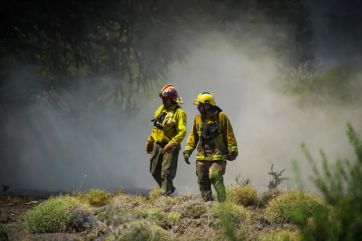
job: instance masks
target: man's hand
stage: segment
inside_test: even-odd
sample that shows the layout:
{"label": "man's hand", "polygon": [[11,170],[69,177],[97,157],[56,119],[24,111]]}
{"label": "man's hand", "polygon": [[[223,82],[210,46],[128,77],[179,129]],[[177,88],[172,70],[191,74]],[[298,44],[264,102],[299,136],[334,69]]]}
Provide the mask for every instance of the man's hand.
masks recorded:
{"label": "man's hand", "polygon": [[145,148],[147,153],[150,154],[151,154],[153,150],[154,144],[153,142],[147,142],[146,144],[146,148]]}
{"label": "man's hand", "polygon": [[190,155],[187,153],[183,153],[183,155],[185,162],[189,165],[190,164],[189,159]]}
{"label": "man's hand", "polygon": [[171,142],[168,142],[164,148],[164,152],[169,153],[171,152],[175,145],[174,143],[170,141]]}
{"label": "man's hand", "polygon": [[229,161],[234,161],[235,160],[237,156],[235,155],[229,155],[225,156],[225,159]]}
{"label": "man's hand", "polygon": [[236,153],[238,152],[229,152],[229,154],[225,156],[225,159],[229,161],[234,161],[236,158],[238,154]]}

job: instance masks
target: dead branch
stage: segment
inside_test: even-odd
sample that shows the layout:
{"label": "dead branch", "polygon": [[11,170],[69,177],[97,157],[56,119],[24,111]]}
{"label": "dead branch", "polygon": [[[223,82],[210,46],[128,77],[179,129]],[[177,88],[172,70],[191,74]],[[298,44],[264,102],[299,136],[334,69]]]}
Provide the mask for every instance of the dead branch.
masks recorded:
{"label": "dead branch", "polygon": [[272,163],[271,167],[271,171],[267,173],[272,176],[272,180],[270,182],[269,180],[268,188],[270,189],[274,189],[278,187],[282,181],[289,179],[287,178],[281,177],[282,173],[287,169],[284,169],[281,171],[279,173],[274,171],[273,168],[274,165]]}
{"label": "dead branch", "polygon": [[241,174],[239,173],[235,178],[236,183],[241,186],[244,186],[250,184],[250,178],[241,178]]}

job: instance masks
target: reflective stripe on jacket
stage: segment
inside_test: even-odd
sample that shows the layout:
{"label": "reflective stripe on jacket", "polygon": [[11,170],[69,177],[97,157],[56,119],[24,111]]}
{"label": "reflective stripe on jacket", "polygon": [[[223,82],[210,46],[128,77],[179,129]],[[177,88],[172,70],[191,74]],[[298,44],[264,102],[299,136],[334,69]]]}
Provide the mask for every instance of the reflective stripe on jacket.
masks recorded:
{"label": "reflective stripe on jacket", "polygon": [[154,126],[150,135],[146,141],[151,142],[168,143],[170,141],[174,143],[175,145],[179,145],[185,137],[187,130],[186,122],[187,118],[186,114],[180,106],[175,104],[165,109],[163,105],[160,105],[157,109],[154,114],[154,120],[156,120],[163,111],[164,117],[159,127]]}
{"label": "reflective stripe on jacket", "polygon": [[[210,117],[205,119],[205,123],[208,124],[214,123],[219,119],[218,123],[219,133],[216,137],[206,143],[202,143],[202,122],[201,115],[197,115],[194,120],[193,126],[190,134],[188,138],[186,143],[184,152],[191,154],[197,147],[197,153],[196,160],[224,160],[224,156],[232,154],[237,155],[238,153],[237,142],[235,137],[233,131],[231,124],[227,116],[222,112],[216,112]],[[220,114],[218,118],[217,115]]]}

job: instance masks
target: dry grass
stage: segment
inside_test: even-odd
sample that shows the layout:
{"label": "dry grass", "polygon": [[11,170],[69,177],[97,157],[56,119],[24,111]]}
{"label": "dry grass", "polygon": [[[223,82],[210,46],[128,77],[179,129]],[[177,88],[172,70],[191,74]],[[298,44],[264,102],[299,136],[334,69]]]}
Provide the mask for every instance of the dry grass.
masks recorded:
{"label": "dry grass", "polygon": [[92,206],[97,207],[104,206],[110,203],[113,196],[113,194],[101,189],[92,189],[87,192],[80,195],[78,197],[80,201],[88,204]]}
{"label": "dry grass", "polygon": [[234,185],[228,188],[227,189],[227,199],[232,202],[236,204],[246,206],[255,205],[257,202],[257,193],[256,189],[249,185]]}
{"label": "dry grass", "polygon": [[261,234],[259,237],[259,241],[301,241],[302,239],[300,233],[296,231],[282,230],[284,231],[273,231]]}
{"label": "dry grass", "polygon": [[[247,238],[254,241],[258,240],[260,233],[267,233],[278,230],[283,230],[283,227],[276,223],[268,224],[263,218],[264,208],[258,208],[254,206],[246,208],[242,205],[231,202],[220,204],[217,202],[205,202],[200,198],[189,195],[181,195],[170,197],[165,197],[157,194],[157,189],[154,189],[148,197],[137,195],[130,195],[122,192],[113,194],[103,191],[101,196],[113,197],[101,205],[88,205],[87,208],[94,220],[93,226],[86,231],[76,232],[65,229],[60,230],[62,235],[45,233],[47,234],[38,235],[25,232],[16,232],[22,226],[21,215],[17,220],[16,226],[5,224],[5,229],[11,240],[93,240],[100,236],[100,241],[106,238],[109,240],[136,240],[128,238],[139,233],[141,238],[148,237],[149,233],[153,234],[154,240],[177,240],[181,241],[185,240],[196,241],[206,240],[210,241],[217,240],[227,240],[227,234],[234,228],[236,229],[235,234],[242,234],[244,229]],[[71,200],[75,200],[76,207],[77,206],[87,202],[77,196]],[[225,221],[221,220],[220,216],[227,217],[231,222],[225,226]],[[244,236],[238,236],[238,240]],[[17,208],[11,207],[13,211]],[[254,193],[250,196],[254,197]]]}

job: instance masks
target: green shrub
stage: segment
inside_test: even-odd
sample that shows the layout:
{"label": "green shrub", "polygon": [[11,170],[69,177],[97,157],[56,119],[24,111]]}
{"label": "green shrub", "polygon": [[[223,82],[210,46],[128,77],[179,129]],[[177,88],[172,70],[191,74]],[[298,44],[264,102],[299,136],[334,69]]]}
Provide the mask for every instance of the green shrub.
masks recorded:
{"label": "green shrub", "polygon": [[258,201],[257,206],[260,207],[264,207],[273,199],[277,197],[283,193],[284,193],[283,191],[277,188],[273,189],[271,189],[265,192],[264,191]]}
{"label": "green shrub", "polygon": [[233,241],[241,241],[245,240],[245,235],[243,230],[239,230],[241,223],[246,221],[249,217],[248,213],[242,206],[238,206],[229,202],[223,203],[218,203],[213,206],[213,211],[218,215],[220,227],[223,234],[228,240]]}
{"label": "green shrub", "polygon": [[241,223],[246,223],[250,222],[251,218],[250,212],[242,206],[229,202],[224,202],[226,203],[215,203],[212,208],[213,212],[219,217],[221,215],[225,212],[231,213],[229,218],[233,223],[238,225],[239,227]]}
{"label": "green shrub", "polygon": [[71,219],[72,210],[76,207],[77,203],[76,199],[68,196],[58,196],[60,197],[51,198],[41,203],[37,206],[28,211],[25,216],[25,225],[28,230],[33,233],[60,232],[66,231],[69,226]]}
{"label": "green shrub", "polygon": [[247,206],[253,205],[256,204],[257,200],[257,192],[254,188],[249,185],[234,185],[236,186],[232,186],[227,189],[227,199],[230,201],[240,205]]}
{"label": "green shrub", "polygon": [[164,228],[169,228],[180,219],[181,215],[180,213],[176,212],[165,212],[157,208],[144,207],[137,210],[137,216],[143,218],[147,218],[151,221]]}
{"label": "green shrub", "polygon": [[99,207],[107,205],[111,200],[113,196],[113,195],[106,191],[101,189],[92,189],[87,192],[83,194],[80,196],[80,200],[90,205],[95,207]]}
{"label": "green shrub", "polygon": [[158,187],[155,187],[149,192],[148,197],[151,201],[155,200],[161,197],[162,197],[162,192],[161,188],[157,186]]}
{"label": "green shrub", "polygon": [[290,222],[295,223],[299,223],[308,218],[311,217],[314,212],[321,209],[327,209],[327,205],[323,201],[323,200],[314,195],[309,193],[293,192],[288,192],[281,195],[270,201],[264,211],[264,215],[266,220],[270,222],[283,223],[288,223]]}
{"label": "green shrub", "polygon": [[144,220],[142,221],[135,221],[126,223],[121,225],[114,229],[106,239],[106,241],[170,241],[171,239],[170,235],[163,229],[157,225]]}
{"label": "green shrub", "polygon": [[114,198],[112,204],[113,205],[117,207],[124,208],[131,210],[137,207],[145,205],[147,202],[146,197],[145,197],[138,195],[125,195],[121,194],[123,195],[118,195],[115,197]]}
{"label": "green shrub", "polygon": [[308,220],[301,225],[303,240],[308,241],[349,241],[362,240],[362,149],[362,142],[352,126],[348,123],[347,130],[347,135],[356,155],[356,159],[352,161],[344,159],[338,159],[332,166],[329,162],[325,153],[321,149],[320,153],[321,157],[322,169],[318,168],[316,162],[304,145],[301,146],[306,157],[310,162],[312,166],[314,174],[313,179],[316,185],[323,195],[328,204],[332,205],[333,209],[333,214],[322,209],[313,213],[312,220]]}
{"label": "green shrub", "polygon": [[117,226],[124,223],[137,220],[136,214],[133,213],[135,212],[131,212],[129,211],[134,209],[129,209],[121,207],[117,207],[109,205],[95,211],[97,212],[95,214],[96,218],[106,224],[108,226]]}
{"label": "green shrub", "polygon": [[177,196],[170,197],[168,196],[162,196],[157,199],[149,200],[155,208],[156,207],[165,210],[170,210],[173,206],[178,205],[180,205],[187,201],[192,199],[192,196],[188,195],[179,195]]}
{"label": "green shrub", "polygon": [[181,217],[186,218],[198,219],[199,218],[203,215],[207,213],[208,209],[208,208],[204,201],[199,199],[193,199],[189,200],[180,205],[173,207],[172,210],[181,214]]}
{"label": "green shrub", "polygon": [[284,230],[282,231],[278,231],[266,233],[259,236],[259,241],[302,241],[300,233],[295,231],[290,231]]}

